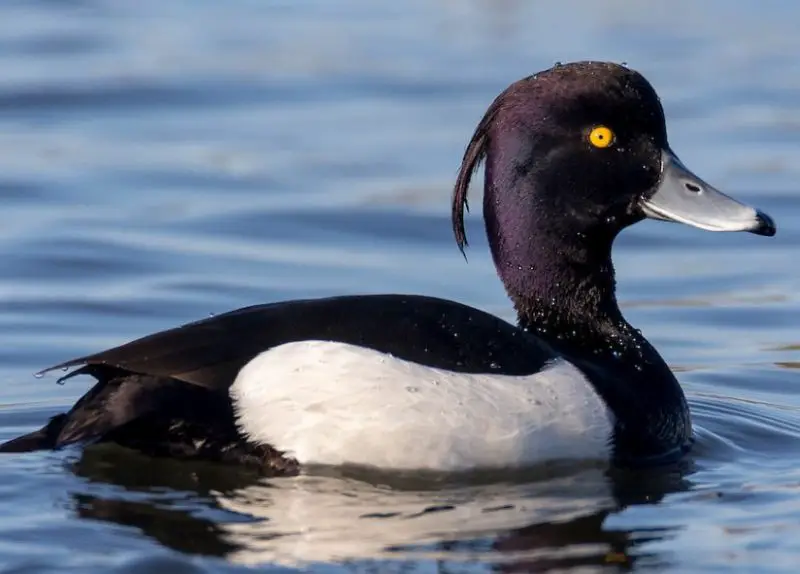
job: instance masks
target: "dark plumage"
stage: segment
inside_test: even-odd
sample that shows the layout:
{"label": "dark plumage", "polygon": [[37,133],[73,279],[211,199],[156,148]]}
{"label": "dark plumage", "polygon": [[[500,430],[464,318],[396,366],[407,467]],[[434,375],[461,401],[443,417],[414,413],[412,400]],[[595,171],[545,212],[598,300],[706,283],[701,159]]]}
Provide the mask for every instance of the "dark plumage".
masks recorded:
{"label": "dark plumage", "polygon": [[611,248],[618,232],[645,217],[679,221],[707,229],[749,231],[763,235],[775,234],[774,224],[767,216],[725,197],[687,170],[669,149],[663,110],[654,89],[640,74],[625,67],[603,62],[581,62],[555,67],[512,84],[495,99],[480,122],[466,150],[453,194],[452,222],[460,249],[467,245],[464,222],[468,186],[475,168],[485,159],[484,220],[495,267],[518,314],[518,327],[460,303],[413,295],[356,296],[284,302],[250,307],[179,327],[53,367],[81,367],[64,377],[92,375],[98,382],[68,413],[56,416],[43,429],[1,445],[0,452],[59,447],[76,442],[112,441],[155,455],[202,458],[256,465],[274,473],[296,472],[297,463],[268,446],[250,444],[236,429],[229,389],[240,369],[262,351],[288,342],[316,339],[349,343],[381,351],[409,361],[456,372],[522,375],[539,372],[548,361],[562,356],[581,370],[614,415],[613,456],[618,465],[671,460],[689,448],[692,432],[688,407],[676,378],[646,339],[626,322],[617,306]]}

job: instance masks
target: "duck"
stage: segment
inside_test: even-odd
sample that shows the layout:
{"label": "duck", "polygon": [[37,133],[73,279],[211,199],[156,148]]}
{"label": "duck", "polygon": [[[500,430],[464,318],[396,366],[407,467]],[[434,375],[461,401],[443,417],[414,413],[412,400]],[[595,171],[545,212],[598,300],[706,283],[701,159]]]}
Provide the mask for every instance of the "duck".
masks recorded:
{"label": "duck", "polygon": [[599,460],[620,468],[669,464],[684,458],[694,440],[687,398],[671,369],[647,339],[624,318],[617,301],[612,245],[621,231],[647,218],[681,223],[701,229],[773,236],[777,228],[770,216],[719,191],[689,170],[669,146],[664,109],[654,88],[642,74],[624,65],[597,60],[558,64],[508,85],[490,104],[467,144],[452,193],[451,216],[456,243],[463,256],[468,245],[465,227],[470,181],[483,163],[483,218],[492,260],[516,314],[514,323],[463,303],[419,294],[370,294],[283,301],[245,307],[163,331],[44,369],[68,371],[58,382],[85,374],[95,382],[69,410],[51,417],[42,428],[1,444],[0,452],[15,453],[112,443],[150,456],[205,460],[249,466],[273,475],[297,474],[307,468],[352,466],[397,470],[460,471],[519,468],[560,460]]}

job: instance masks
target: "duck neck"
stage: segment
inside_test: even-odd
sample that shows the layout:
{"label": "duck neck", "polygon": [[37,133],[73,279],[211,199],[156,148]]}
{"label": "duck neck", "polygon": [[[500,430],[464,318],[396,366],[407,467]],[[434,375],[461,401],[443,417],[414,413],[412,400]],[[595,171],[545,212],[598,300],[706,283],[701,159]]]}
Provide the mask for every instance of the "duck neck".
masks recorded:
{"label": "duck neck", "polygon": [[520,242],[500,239],[499,244],[493,251],[496,265],[514,305],[520,326],[546,340],[559,350],[583,355],[605,349],[618,354],[625,350],[622,342],[641,343],[643,339],[624,318],[617,303],[615,274],[611,258],[611,239],[606,237],[576,237],[576,241],[565,241],[563,234],[553,238],[547,233],[537,233]]}
{"label": "duck neck", "polygon": [[546,210],[529,209],[514,201],[493,202],[491,193],[487,193],[484,208],[486,229],[495,266],[515,306],[521,324],[534,324],[554,323],[579,326],[586,322],[619,322],[622,318],[615,296],[615,276],[611,255],[614,233],[601,229],[569,230],[569,222],[559,221],[559,217],[548,216]]}
{"label": "duck neck", "polygon": [[557,325],[583,325],[588,322],[617,323],[623,319],[615,295],[615,274],[610,254],[610,247],[604,237],[594,241],[590,239],[565,242],[561,236],[557,242],[545,233],[530,236],[525,243],[511,249],[498,248],[497,262],[505,269],[505,277],[521,323],[529,324],[542,322]]}
{"label": "duck neck", "polygon": [[545,340],[560,352],[588,359],[608,353],[617,358],[626,358],[620,364],[640,364],[644,354],[663,364],[657,353],[637,331],[624,319],[617,303],[615,275],[611,258],[612,244],[619,230],[613,221],[593,220],[584,224],[569,217],[553,216],[553,206],[546,208],[532,204],[537,196],[523,178],[503,190],[496,188],[488,162],[484,202],[484,217],[494,263],[517,312],[519,325]]}

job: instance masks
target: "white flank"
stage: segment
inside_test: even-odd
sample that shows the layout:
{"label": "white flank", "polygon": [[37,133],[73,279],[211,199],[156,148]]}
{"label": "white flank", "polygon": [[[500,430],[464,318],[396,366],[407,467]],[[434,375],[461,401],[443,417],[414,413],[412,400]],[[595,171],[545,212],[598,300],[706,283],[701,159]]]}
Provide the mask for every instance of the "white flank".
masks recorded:
{"label": "white flank", "polygon": [[271,445],[305,464],[341,465],[350,464],[392,469],[428,469],[445,471],[526,466],[549,460],[607,458],[612,424],[607,408],[581,372],[568,362],[559,359],[537,374],[523,376],[458,373],[424,366],[369,349],[337,342],[303,341],[281,345],[259,354],[240,371],[230,390],[240,431],[253,442]]}

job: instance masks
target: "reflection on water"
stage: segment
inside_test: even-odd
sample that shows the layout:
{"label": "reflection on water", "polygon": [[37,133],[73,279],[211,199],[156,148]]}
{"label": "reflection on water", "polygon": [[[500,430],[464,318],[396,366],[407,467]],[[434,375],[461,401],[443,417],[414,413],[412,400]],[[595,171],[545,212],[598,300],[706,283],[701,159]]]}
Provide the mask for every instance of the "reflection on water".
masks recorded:
{"label": "reflection on water", "polygon": [[32,378],[40,368],[167,327],[244,305],[282,299],[359,292],[413,292],[453,298],[508,318],[513,314],[491,265],[477,210],[468,222],[472,247],[466,264],[453,244],[448,217],[449,194],[464,145],[487,105],[508,83],[554,62],[590,58],[626,61],[650,77],[663,99],[672,147],[711,183],[773,214],[780,230],[773,239],[704,232],[651,221],[624,232],[614,248],[620,301],[630,321],[643,331],[679,375],[692,409],[698,439],[688,467],[645,475],[606,476],[598,467],[542,469],[520,476],[471,477],[461,482],[324,471],[294,479],[264,481],[236,469],[148,460],[114,448],[2,457],[0,466],[0,570],[99,572],[249,571],[243,564],[312,562],[331,571],[504,571],[652,567],[684,572],[719,570],[794,572],[800,555],[800,343],[800,272],[796,262],[800,237],[800,34],[800,5],[777,0],[523,2],[518,0],[281,2],[189,0],[33,2],[0,2],[0,440],[32,429],[82,395],[86,382]]}
{"label": "reflection on water", "polygon": [[373,560],[391,563],[401,557],[427,562],[467,563],[477,561],[503,572],[539,571],[582,565],[632,564],[641,559],[655,559],[637,548],[640,544],[669,536],[671,528],[654,528],[644,532],[604,529],[605,518],[631,504],[657,504],[666,493],[688,490],[687,467],[636,473],[607,473],[604,469],[548,466],[521,472],[516,476],[500,475],[491,476],[395,475],[355,469],[344,471],[330,469],[292,479],[260,479],[253,474],[212,465],[151,461],[119,448],[107,446],[87,449],[70,468],[76,475],[109,489],[92,488],[71,494],[78,516],[134,527],[164,545],[182,552],[223,557],[236,564],[278,563],[295,566],[328,561]]}

